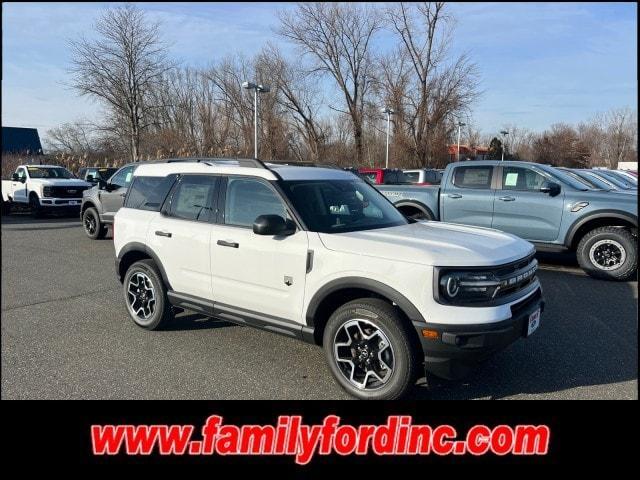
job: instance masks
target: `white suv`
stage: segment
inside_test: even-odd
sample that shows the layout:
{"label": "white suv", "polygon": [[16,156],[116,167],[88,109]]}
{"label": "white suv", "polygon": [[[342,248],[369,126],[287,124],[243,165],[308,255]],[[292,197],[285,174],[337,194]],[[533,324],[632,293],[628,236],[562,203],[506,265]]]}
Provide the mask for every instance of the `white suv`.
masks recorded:
{"label": "white suv", "polygon": [[115,216],[114,233],[117,275],[123,284],[127,310],[136,324],[153,331],[169,323],[175,310],[185,309],[323,345],[332,374],[347,391],[360,398],[393,399],[408,393],[423,368],[439,377],[456,378],[466,373],[474,364],[537,328],[543,304],[532,244],[496,230],[435,222],[418,222],[405,218],[380,192],[354,174],[339,169],[268,164],[255,160],[201,160],[141,164],[135,171],[124,205]]}

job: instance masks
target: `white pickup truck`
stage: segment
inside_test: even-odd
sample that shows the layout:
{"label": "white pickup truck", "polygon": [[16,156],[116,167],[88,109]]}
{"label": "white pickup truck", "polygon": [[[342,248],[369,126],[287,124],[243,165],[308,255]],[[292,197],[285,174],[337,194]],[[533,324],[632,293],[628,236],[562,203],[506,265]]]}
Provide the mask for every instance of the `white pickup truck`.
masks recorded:
{"label": "white pickup truck", "polygon": [[3,213],[9,213],[12,204],[29,206],[33,216],[37,217],[48,211],[79,210],[82,201],[83,191],[91,187],[91,184],[77,178],[65,168],[53,165],[19,165],[9,180],[2,180],[2,207]]}

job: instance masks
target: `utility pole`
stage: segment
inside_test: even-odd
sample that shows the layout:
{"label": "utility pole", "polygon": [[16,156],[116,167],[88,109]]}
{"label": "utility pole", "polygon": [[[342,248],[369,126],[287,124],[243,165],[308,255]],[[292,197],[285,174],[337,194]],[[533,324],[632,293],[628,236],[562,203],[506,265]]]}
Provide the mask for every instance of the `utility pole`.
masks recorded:
{"label": "utility pole", "polygon": [[254,158],[258,159],[258,98],[258,92],[263,93],[268,93],[270,90],[270,88],[262,85],[251,83],[253,82],[243,82],[242,87],[246,89],[250,89],[254,90]]}
{"label": "utility pole", "polygon": [[503,137],[502,152],[502,156],[501,161],[504,161],[504,152],[506,148],[506,136],[510,133],[506,130],[503,130],[499,133],[501,133]]}
{"label": "utility pole", "polygon": [[461,127],[467,125],[464,123],[459,121],[457,124],[458,128],[457,147],[457,160],[459,163],[460,159],[460,141],[461,131]]}
{"label": "utility pole", "polygon": [[391,108],[387,107],[383,108],[381,113],[385,113],[387,116],[387,120],[386,143],[386,155],[385,168],[388,168],[389,164],[389,146],[390,124],[390,116],[395,113]]}

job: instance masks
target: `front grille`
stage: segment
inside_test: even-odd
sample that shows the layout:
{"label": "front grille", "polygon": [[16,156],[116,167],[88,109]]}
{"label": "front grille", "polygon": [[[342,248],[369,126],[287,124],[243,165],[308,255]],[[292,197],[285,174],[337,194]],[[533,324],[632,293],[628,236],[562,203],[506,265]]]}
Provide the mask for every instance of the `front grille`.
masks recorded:
{"label": "front grille", "polygon": [[528,297],[518,302],[511,305],[510,310],[511,308],[512,317],[516,317],[519,313],[527,309],[528,307],[537,302],[542,298],[541,290],[537,289],[535,293]]}
{"label": "front grille", "polygon": [[538,263],[533,254],[521,260],[497,269],[494,273],[500,283],[500,287],[496,293],[494,299],[502,298],[510,295],[525,288],[535,280]]}
{"label": "front grille", "polygon": [[83,191],[89,188],[85,186],[71,187],[53,186],[55,187],[49,187],[50,194],[48,196],[56,198],[82,198],[83,194]]}

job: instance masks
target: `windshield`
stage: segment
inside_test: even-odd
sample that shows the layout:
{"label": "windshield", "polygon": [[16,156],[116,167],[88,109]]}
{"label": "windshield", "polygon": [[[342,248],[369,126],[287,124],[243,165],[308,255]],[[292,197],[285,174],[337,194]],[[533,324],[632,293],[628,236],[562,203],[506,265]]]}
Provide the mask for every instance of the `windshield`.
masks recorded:
{"label": "windshield", "polygon": [[591,188],[583,182],[575,179],[562,170],[558,170],[557,168],[545,165],[535,165],[539,168],[564,183],[578,190],[585,191]]}
{"label": "windshield", "polygon": [[311,232],[334,233],[349,232],[405,225],[408,221],[381,193],[364,181],[355,178],[351,180],[319,180],[283,181],[281,186]]}
{"label": "windshield", "polygon": [[67,179],[76,178],[71,172],[66,169],[62,167],[43,167],[29,166],[27,167],[30,178],[50,178]]}

